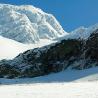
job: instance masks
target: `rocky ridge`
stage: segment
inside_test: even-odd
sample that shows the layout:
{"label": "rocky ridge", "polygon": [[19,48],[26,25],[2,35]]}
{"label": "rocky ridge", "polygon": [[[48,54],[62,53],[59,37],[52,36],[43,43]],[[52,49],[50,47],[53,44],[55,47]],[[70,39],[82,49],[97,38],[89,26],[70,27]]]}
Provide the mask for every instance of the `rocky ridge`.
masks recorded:
{"label": "rocky ridge", "polygon": [[20,54],[15,58],[12,60],[7,60],[9,61],[3,60],[0,63],[0,76],[3,77],[13,78],[16,77],[34,77],[44,75],[46,75],[50,73],[57,72],[64,70],[68,68],[72,69],[76,69],[80,70],[88,68],[95,66],[97,66],[98,64],[98,29],[96,29],[96,30],[92,32],[90,36],[86,40],[84,39],[66,39],[61,41],[61,42],[51,45],[42,47],[43,48],[38,48],[32,49]]}

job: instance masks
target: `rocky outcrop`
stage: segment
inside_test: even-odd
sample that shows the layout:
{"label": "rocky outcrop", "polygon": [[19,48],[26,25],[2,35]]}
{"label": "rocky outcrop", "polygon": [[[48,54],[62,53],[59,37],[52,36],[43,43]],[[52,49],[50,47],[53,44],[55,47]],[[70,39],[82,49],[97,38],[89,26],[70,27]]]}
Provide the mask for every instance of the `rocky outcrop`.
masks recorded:
{"label": "rocky outcrop", "polygon": [[87,68],[93,67],[98,65],[98,29],[96,29],[90,36],[87,40],[81,39],[71,39],[63,40],[60,42],[49,46],[41,47],[43,48],[38,48],[26,51],[26,52],[20,54],[15,58],[13,60],[9,60],[9,61],[4,60],[0,62],[0,77],[6,77],[10,78],[19,77],[34,77],[44,75],[46,75],[53,72],[58,72],[64,70],[68,68],[81,70]]}

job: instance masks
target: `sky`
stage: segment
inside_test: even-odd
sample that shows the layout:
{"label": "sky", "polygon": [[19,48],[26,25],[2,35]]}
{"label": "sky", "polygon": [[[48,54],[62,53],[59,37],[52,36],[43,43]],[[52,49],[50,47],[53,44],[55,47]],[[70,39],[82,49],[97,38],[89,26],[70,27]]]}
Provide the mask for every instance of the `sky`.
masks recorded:
{"label": "sky", "polygon": [[25,4],[34,5],[36,7],[41,8],[43,11],[53,14],[60,23],[64,29],[65,31],[69,31],[69,32],[81,26],[83,26],[87,27],[95,24],[98,23],[98,0],[0,0],[0,3],[5,3],[17,5],[27,5]]}

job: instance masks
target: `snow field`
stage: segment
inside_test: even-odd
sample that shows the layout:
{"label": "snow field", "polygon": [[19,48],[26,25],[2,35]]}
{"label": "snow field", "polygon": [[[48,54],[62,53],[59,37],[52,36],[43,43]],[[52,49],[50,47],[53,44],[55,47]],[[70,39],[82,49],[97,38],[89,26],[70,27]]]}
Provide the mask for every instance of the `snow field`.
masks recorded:
{"label": "snow field", "polygon": [[98,98],[98,82],[77,82],[79,83],[72,82],[74,83],[70,82],[71,83],[66,82],[68,83],[44,83],[44,84],[42,83],[38,84],[18,85],[10,85],[0,86],[0,97],[3,98]]}

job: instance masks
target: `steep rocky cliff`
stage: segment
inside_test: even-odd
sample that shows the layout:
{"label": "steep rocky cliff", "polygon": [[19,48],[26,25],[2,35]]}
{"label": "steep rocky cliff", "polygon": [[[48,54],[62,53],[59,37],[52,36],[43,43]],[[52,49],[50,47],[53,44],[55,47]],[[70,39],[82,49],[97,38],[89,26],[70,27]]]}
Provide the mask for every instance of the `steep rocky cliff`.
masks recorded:
{"label": "steep rocky cliff", "polygon": [[98,29],[94,30],[88,38],[89,39],[71,39],[63,40],[58,43],[51,45],[40,48],[32,49],[20,54],[15,58],[13,60],[5,61],[7,60],[2,60],[0,63],[0,76],[3,77],[13,78],[16,77],[34,77],[44,75],[55,72],[58,72],[64,70],[68,68],[72,69],[76,69],[81,70],[87,68],[93,67],[98,65]]}

